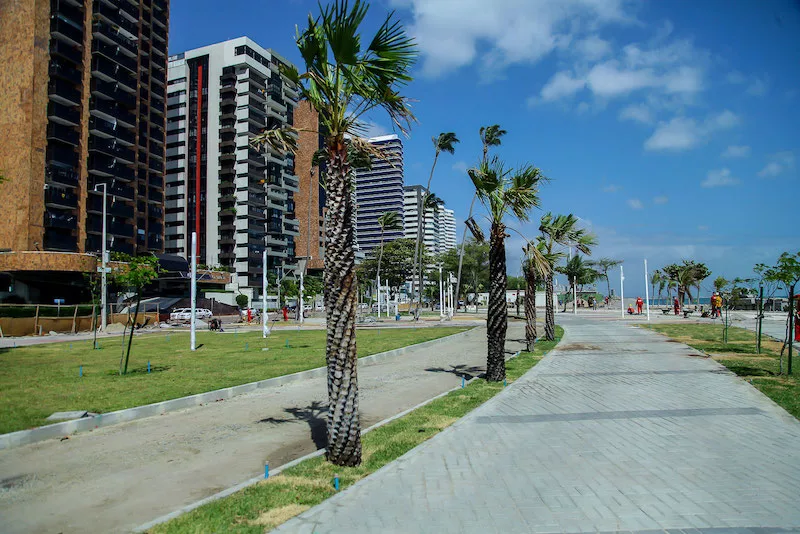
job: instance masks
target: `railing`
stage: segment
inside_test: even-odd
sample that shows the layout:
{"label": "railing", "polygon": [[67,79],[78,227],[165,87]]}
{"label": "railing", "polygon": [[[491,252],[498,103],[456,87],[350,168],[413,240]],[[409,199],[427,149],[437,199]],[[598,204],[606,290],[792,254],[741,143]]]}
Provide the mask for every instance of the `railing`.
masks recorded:
{"label": "railing", "polygon": [[73,147],[66,148],[57,144],[50,144],[46,150],[46,161],[51,164],[55,162],[61,163],[64,167],[73,168],[77,167],[78,161],[78,154],[74,151]]}
{"label": "railing", "polygon": [[92,29],[93,33],[97,33],[106,37],[130,51],[136,53],[137,48],[135,43],[106,23],[102,21],[97,21],[92,24]]}
{"label": "railing", "polygon": [[73,63],[78,65],[82,64],[82,55],[80,51],[71,45],[63,41],[55,40],[50,40],[50,52],[51,56],[56,55],[66,59]]}
{"label": "railing", "polygon": [[46,231],[44,235],[44,246],[45,250],[52,250],[75,251],[77,248],[77,239],[75,236]]}
{"label": "railing", "polygon": [[49,73],[51,77],[59,77],[75,84],[81,84],[81,77],[79,71],[72,66],[63,65],[56,60],[51,60],[49,67]]}
{"label": "railing", "polygon": [[134,162],[134,151],[125,146],[118,145],[116,139],[105,139],[95,136],[90,137],[89,150],[92,151],[96,151],[110,155],[129,162]]}
{"label": "railing", "polygon": [[49,122],[47,129],[47,139],[55,139],[73,145],[77,145],[79,141],[77,131],[70,127],[53,122]]}
{"label": "railing", "polygon": [[115,46],[110,45],[100,40],[93,40],[92,45],[92,52],[101,54],[107,58],[127,68],[134,73],[137,71],[137,65],[136,60],[122,53],[120,48]]}
{"label": "railing", "polygon": [[77,108],[73,108],[54,102],[48,102],[47,114],[50,119],[54,117],[70,123],[73,125],[77,125],[80,121],[80,114]]}
{"label": "railing", "polygon": [[57,14],[52,16],[51,17],[51,22],[50,27],[51,33],[57,36],[62,36],[74,42],[79,44],[83,42],[83,31],[70,24],[66,19]]}
{"label": "railing", "polygon": [[51,228],[70,229],[68,230],[77,229],[77,216],[75,215],[59,214],[51,212],[45,212],[44,219],[45,227]]}
{"label": "railing", "polygon": [[72,208],[76,208],[78,204],[78,196],[72,192],[68,190],[52,187],[48,187],[45,191],[44,199],[46,204],[62,206]]}
{"label": "railing", "polygon": [[113,102],[104,100],[97,98],[92,98],[90,105],[90,110],[100,112],[129,124],[135,124],[135,117],[133,113]]}
{"label": "railing", "polygon": [[79,183],[79,178],[78,173],[73,170],[55,166],[49,166],[46,171],[46,177],[51,181],[70,186],[77,187]]}

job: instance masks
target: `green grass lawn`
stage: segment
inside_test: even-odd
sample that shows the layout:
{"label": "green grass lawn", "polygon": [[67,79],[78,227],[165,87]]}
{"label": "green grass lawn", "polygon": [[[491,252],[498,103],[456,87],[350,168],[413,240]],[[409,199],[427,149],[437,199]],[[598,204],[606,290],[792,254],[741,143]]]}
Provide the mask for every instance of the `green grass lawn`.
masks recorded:
{"label": "green grass lawn", "polygon": [[[762,336],[762,347],[761,354],[757,354],[755,336],[753,332],[745,329],[734,327],[729,328],[727,344],[723,342],[723,326],[716,324],[659,324],[646,327],[664,334],[676,340],[704,351],[738,375],[743,377],[795,417],[800,418],[800,380],[796,377],[800,369],[795,370],[792,377],[780,376],[780,356],[781,344],[766,336]],[[800,365],[800,360],[796,354],[793,358],[793,367]],[[784,366],[786,361],[786,352],[784,358]]]}
{"label": "green grass lawn", "polygon": [[[277,330],[267,340],[268,351],[262,351],[264,344],[260,331],[241,333],[197,332],[198,351],[189,351],[189,332],[160,333],[135,337],[127,376],[118,375],[122,338],[103,339],[99,350],[93,350],[91,341],[55,343],[10,349],[0,349],[0,434],[45,425],[45,418],[56,411],[85,410],[102,413],[166,400],[325,366],[325,330]],[[362,357],[464,331],[465,327],[438,327],[357,330],[358,356]],[[151,364],[151,373],[147,373],[147,361]],[[83,377],[79,376],[79,367],[83,365]]]}
{"label": "green grass lawn", "polygon": [[[341,489],[347,488],[435,435],[504,389],[502,383],[491,383],[479,379],[363,436],[362,465],[352,468],[335,467],[320,457],[307,460],[279,474],[218,501],[212,502],[156,527],[148,532],[162,534],[192,534],[204,532],[261,533],[268,531],[335,494],[332,482],[335,473],[339,475]],[[539,342],[532,353],[524,353],[507,363],[507,376],[510,384],[539,362],[544,354],[555,346],[555,342]],[[563,337],[563,330],[557,326],[557,338]]]}

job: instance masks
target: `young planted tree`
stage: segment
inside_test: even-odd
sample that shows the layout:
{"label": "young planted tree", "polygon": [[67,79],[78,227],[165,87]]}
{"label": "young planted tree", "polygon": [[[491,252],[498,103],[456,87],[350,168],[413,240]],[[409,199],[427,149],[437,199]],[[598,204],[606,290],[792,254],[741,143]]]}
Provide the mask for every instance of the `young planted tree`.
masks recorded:
{"label": "young planted tree", "polygon": [[127,349],[122,351],[120,362],[120,375],[126,374],[132,345],[133,336],[137,323],[143,288],[159,277],[157,271],[158,261],[155,256],[141,256],[128,258],[127,266],[121,268],[113,274],[112,278],[115,284],[128,290],[134,292],[136,302],[132,319],[130,317],[123,332],[123,340],[128,327],[131,327],[127,345]]}
{"label": "young planted tree", "polygon": [[[379,261],[381,257],[381,277],[383,282],[395,290],[401,286],[415,273],[415,267],[412,260],[416,241],[412,238],[399,238],[384,244],[382,254],[377,247],[370,251],[365,259],[358,267],[359,279],[375,280]],[[422,255],[427,262],[429,258],[423,245]]]}
{"label": "young planted tree", "polygon": [[618,260],[604,257],[594,261],[590,262],[596,269],[600,277],[605,279],[607,283],[607,295],[610,299],[611,295],[610,280],[609,282],[608,271],[617,266],[623,263],[623,260]]}
{"label": "young planted tree", "polygon": [[[590,263],[584,261],[581,255],[577,254],[569,259],[564,266],[555,268],[557,271],[566,275],[569,282],[569,287],[570,295],[573,295],[573,288],[580,287],[584,285],[593,283],[601,275],[593,268]],[[565,299],[565,311],[567,302]]]}
{"label": "young planted tree", "polygon": [[[432,180],[439,156],[441,152],[446,152],[454,155],[455,146],[459,141],[454,132],[444,132],[431,139],[435,150],[434,158],[428,181],[425,190],[425,194],[418,204],[418,224],[416,240],[414,263],[417,265],[419,260],[420,249],[424,233],[425,221],[425,215],[428,207],[432,204],[438,207],[443,202],[431,193],[430,189]],[[412,290],[411,295],[413,300],[416,293],[416,279],[412,277]],[[420,282],[420,288],[424,287],[421,277],[423,268],[421,262],[419,262]],[[434,197],[434,202],[429,201],[430,197]],[[417,303],[417,310],[419,307],[419,303]]]}
{"label": "young planted tree", "polygon": [[684,301],[684,297],[688,296],[690,302],[692,298],[691,293],[692,288],[699,287],[700,282],[710,276],[711,272],[704,263],[698,263],[692,260],[683,260],[683,264],[671,264],[666,266],[661,269],[664,274],[672,281],[677,289],[677,295],[679,303],[682,307]]}
{"label": "young planted tree", "polygon": [[452,249],[444,253],[441,257],[443,269],[449,272],[457,272],[462,250],[464,251],[463,262],[463,282],[458,289],[457,300],[463,298],[464,302],[470,302],[467,297],[469,293],[473,293],[473,301],[477,303],[477,294],[489,286],[489,247],[488,243],[478,241],[470,238],[466,243],[456,249]]}
{"label": "young planted tree", "polygon": [[536,290],[539,285],[551,271],[551,266],[556,260],[547,256],[544,242],[540,236],[535,243],[529,242],[523,249],[524,258],[523,263],[523,272],[525,276],[526,286],[524,305],[526,324],[525,334],[526,344],[526,351],[532,351],[537,338]]}
{"label": "young planted tree", "polygon": [[530,210],[539,204],[538,189],[539,183],[543,178],[540,170],[532,166],[526,166],[516,170],[505,169],[503,165],[496,157],[492,161],[485,161],[477,168],[470,169],[469,174],[476,189],[477,197],[487,211],[491,222],[490,237],[490,285],[487,324],[488,351],[486,376],[488,381],[502,381],[505,377],[505,355],[504,346],[507,327],[506,296],[506,258],[505,249],[506,227],[504,221],[509,214],[521,221],[528,221]]}
{"label": "young planted tree", "polygon": [[[789,298],[788,314],[786,324],[786,337],[780,355],[780,372],[792,375],[792,363],[793,341],[792,343],[795,299],[795,289],[800,280],[800,252],[793,254],[784,251],[779,258],[775,266],[766,268],[764,271],[765,278],[769,281],[773,282],[786,291]],[[783,354],[787,346],[788,348],[788,354],[786,366],[784,365]]]}
{"label": "young planted tree", "polygon": [[397,229],[401,227],[401,223],[399,215],[395,212],[384,212],[377,220],[380,230],[380,242],[379,253],[376,276],[376,286],[379,292],[380,282],[381,266],[384,248],[384,239],[385,231]]}
{"label": "young planted tree", "polygon": [[[375,149],[358,136],[366,131],[363,115],[382,108],[403,134],[414,119],[406,97],[400,95],[399,88],[411,81],[410,70],[418,55],[414,42],[407,36],[401,23],[390,13],[372,38],[363,41],[360,32],[369,7],[362,1],[337,0],[321,8],[319,17],[309,16],[307,28],[297,34],[296,41],[306,70],[301,75],[293,66],[283,66],[281,72],[318,113],[326,154],[325,177],[327,217],[324,283],[327,326],[326,358],[328,370],[329,408],[327,422],[327,460],[336,465],[353,466],[361,463],[361,450],[355,329],[358,286],[356,281],[352,192],[353,174],[347,151],[346,139],[370,152]],[[295,151],[297,144],[297,132],[291,126],[276,130],[265,131],[253,139],[255,145],[268,145],[275,149]]]}
{"label": "young planted tree", "polygon": [[[501,145],[501,138],[507,133],[506,130],[501,129],[499,125],[495,124],[487,127],[480,127],[479,132],[483,148],[482,163],[486,163],[488,159],[489,148]],[[467,241],[467,232],[468,228],[466,224],[462,237],[461,252],[460,250],[456,286],[456,294],[460,294],[461,286],[462,267]],[[471,221],[475,202],[478,198],[476,193],[471,202],[469,212],[466,221]]]}
{"label": "young planted tree", "polygon": [[554,216],[549,212],[541,218],[539,229],[542,235],[546,256],[551,262],[551,269],[545,280],[546,300],[545,331],[545,338],[550,341],[555,340],[555,323],[553,299],[553,272],[555,268],[555,261],[560,257],[557,253],[556,246],[575,246],[578,252],[590,255],[592,246],[596,245],[596,237],[578,226],[578,218],[572,214]]}

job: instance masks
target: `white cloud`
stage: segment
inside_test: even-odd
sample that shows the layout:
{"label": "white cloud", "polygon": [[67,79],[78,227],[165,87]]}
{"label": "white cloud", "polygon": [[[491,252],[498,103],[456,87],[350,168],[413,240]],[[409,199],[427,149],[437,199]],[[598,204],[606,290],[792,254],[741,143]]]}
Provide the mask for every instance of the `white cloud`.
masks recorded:
{"label": "white cloud", "polygon": [[768,162],[762,170],[758,172],[758,176],[762,178],[769,178],[779,176],[785,172],[793,170],[795,166],[795,157],[792,151],[784,151],[773,154],[768,157]]}
{"label": "white cloud", "polygon": [[540,94],[541,101],[549,102],[573,95],[585,87],[586,82],[581,79],[574,79],[569,72],[562,71],[555,74],[542,88]]}
{"label": "white cloud", "polygon": [[638,90],[655,85],[657,78],[652,69],[628,69],[621,67],[617,61],[613,60],[594,66],[587,75],[586,83],[595,95],[608,98],[625,95]]}
{"label": "white cloud", "polygon": [[739,184],[740,180],[732,176],[730,170],[726,167],[721,169],[709,171],[705,180],[701,182],[701,186],[705,188],[732,186]]}
{"label": "white cloud", "polygon": [[580,102],[576,108],[576,112],[580,115],[585,113],[589,111],[590,107],[588,103],[586,102]]}
{"label": "white cloud", "polygon": [[630,0],[538,0],[534,2],[519,0],[494,0],[490,3],[483,0],[394,0],[392,4],[402,9],[410,9],[413,22],[409,31],[416,39],[423,58],[422,70],[425,75],[440,76],[478,60],[485,66],[498,70],[512,64],[537,62],[558,48],[563,48],[576,39],[588,39],[584,50],[598,55],[602,50],[598,40],[590,39],[603,27],[611,24],[628,23],[633,19],[626,11]]}
{"label": "white cloud", "polygon": [[653,202],[658,205],[662,205],[668,203],[669,199],[667,196],[658,196],[654,197]]}
{"label": "white cloud", "polygon": [[768,88],[768,82],[759,78],[755,78],[749,85],[746,91],[749,95],[754,96],[763,96],[767,94]]}
{"label": "white cloud", "polygon": [[468,165],[465,161],[461,160],[458,161],[457,161],[452,165],[452,169],[458,172],[465,173],[466,173],[467,169],[468,169]]}
{"label": "white cloud", "polygon": [[674,118],[667,122],[660,123],[653,134],[645,143],[645,149],[650,150],[671,150],[678,151],[690,149],[705,143],[712,134],[719,131],[733,128],[741,122],[738,116],[727,109],[718,114],[707,117],[702,123],[692,118],[682,117]]}
{"label": "white cloud", "polygon": [[361,132],[360,135],[366,138],[377,137],[387,135],[392,132],[390,129],[382,125],[372,121],[365,121],[364,124],[365,131]]}
{"label": "white cloud", "polygon": [[745,145],[741,146],[731,145],[722,153],[721,157],[726,158],[738,158],[750,156],[751,148]]}
{"label": "white cloud", "polygon": [[644,206],[642,202],[638,199],[634,198],[627,200],[629,207],[636,210],[640,210],[644,208]]}
{"label": "white cloud", "polygon": [[631,105],[621,110],[619,116],[619,120],[630,120],[645,124],[649,124],[653,122],[653,116],[648,106],[644,104],[640,104],[636,105]]}
{"label": "white cloud", "polygon": [[582,58],[588,61],[596,61],[611,54],[612,50],[611,43],[603,39],[596,35],[592,35],[580,40],[574,44],[574,50],[579,53]]}
{"label": "white cloud", "polygon": [[622,187],[614,184],[611,184],[604,186],[602,190],[607,193],[614,193],[622,189]]}

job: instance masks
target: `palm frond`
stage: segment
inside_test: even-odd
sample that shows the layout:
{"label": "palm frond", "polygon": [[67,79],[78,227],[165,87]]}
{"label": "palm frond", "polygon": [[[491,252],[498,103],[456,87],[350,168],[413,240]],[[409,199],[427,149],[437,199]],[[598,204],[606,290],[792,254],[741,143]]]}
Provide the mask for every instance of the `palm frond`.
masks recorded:
{"label": "palm frond", "polygon": [[267,146],[282,154],[292,153],[296,153],[298,146],[297,140],[298,130],[291,126],[285,125],[278,129],[266,130],[254,136],[250,141],[250,145],[258,149]]}

